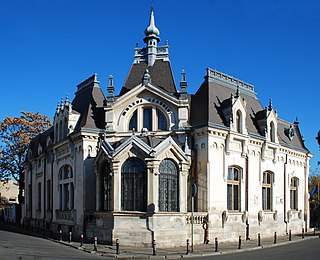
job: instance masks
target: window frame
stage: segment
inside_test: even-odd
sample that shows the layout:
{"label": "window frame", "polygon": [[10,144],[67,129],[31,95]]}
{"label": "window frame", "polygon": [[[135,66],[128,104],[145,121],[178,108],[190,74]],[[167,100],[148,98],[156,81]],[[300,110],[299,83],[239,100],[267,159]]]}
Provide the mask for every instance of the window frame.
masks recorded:
{"label": "window frame", "polygon": [[[235,212],[240,212],[241,210],[241,186],[242,170],[240,167],[236,166],[230,166],[228,167],[227,186],[227,207],[228,211]],[[238,180],[235,179],[235,170],[237,170],[238,174]],[[231,187],[231,203],[230,205],[230,200],[229,195],[230,197],[229,191],[229,187]],[[237,197],[235,197],[236,193],[237,193]],[[236,187],[238,191],[236,192]],[[238,207],[236,209],[235,205],[236,206]]]}
{"label": "window frame", "polygon": [[298,211],[298,197],[299,179],[297,177],[293,177],[291,178],[290,187],[290,209],[294,211]]}
{"label": "window frame", "polygon": [[[262,210],[265,211],[272,211],[273,209],[273,185],[274,175],[273,173],[269,171],[265,171],[264,173],[263,171],[262,190]],[[269,176],[269,180],[268,178]],[[264,191],[265,189],[265,193]]]}
{"label": "window frame", "polygon": [[180,212],[179,203],[179,169],[174,161],[170,159],[166,158],[161,161],[159,167],[159,177],[158,184],[159,182],[158,193],[159,191],[158,199],[159,211],[164,212]]}

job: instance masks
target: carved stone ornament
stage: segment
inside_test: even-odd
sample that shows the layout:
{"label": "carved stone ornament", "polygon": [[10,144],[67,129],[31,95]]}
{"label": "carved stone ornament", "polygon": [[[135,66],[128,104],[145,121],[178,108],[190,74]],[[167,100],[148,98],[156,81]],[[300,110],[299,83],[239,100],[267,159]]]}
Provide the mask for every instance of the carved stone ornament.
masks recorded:
{"label": "carved stone ornament", "polygon": [[274,221],[277,221],[278,219],[278,214],[277,210],[275,210],[273,216]]}
{"label": "carved stone ornament", "polygon": [[228,219],[228,211],[223,211],[222,215],[222,219],[223,223],[226,223]]}
{"label": "carved stone ornament", "polygon": [[288,138],[292,141],[295,134],[295,131],[292,125],[290,125],[290,127],[285,129],[285,133]]}
{"label": "carved stone ornament", "polygon": [[244,223],[247,222],[249,215],[248,211],[243,211],[242,220]]}
{"label": "carved stone ornament", "polygon": [[292,218],[292,211],[290,210],[289,209],[287,213],[288,219],[288,223]]}
{"label": "carved stone ornament", "polygon": [[263,221],[264,213],[261,209],[258,213],[258,219],[259,223]]}
{"label": "carved stone ornament", "polygon": [[303,215],[302,210],[300,210],[298,214],[299,219],[302,219]]}

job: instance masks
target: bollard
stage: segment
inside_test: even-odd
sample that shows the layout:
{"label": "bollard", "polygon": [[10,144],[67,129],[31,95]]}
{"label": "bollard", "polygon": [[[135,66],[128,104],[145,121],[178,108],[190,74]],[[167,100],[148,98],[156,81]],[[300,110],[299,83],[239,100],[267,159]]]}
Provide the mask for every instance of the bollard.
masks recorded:
{"label": "bollard", "polygon": [[187,246],[187,251],[186,253],[188,256],[189,252],[189,240],[188,238],[186,242]]}
{"label": "bollard", "polygon": [[239,236],[239,242],[238,249],[241,249],[241,236]]}
{"label": "bollard", "polygon": [[292,240],[291,231],[290,229],[289,231],[289,241],[291,241]]}
{"label": "bollard", "polygon": [[277,234],[278,233],[274,232],[274,244],[276,244],[277,240]]}
{"label": "bollard", "polygon": [[316,229],[314,227],[314,230],[313,235],[316,236]]}
{"label": "bollard", "polygon": [[152,240],[152,245],[153,253],[154,257],[156,254],[156,241],[154,240]]}
{"label": "bollard", "polygon": [[83,236],[84,238],[83,234],[80,235],[81,241],[80,247],[84,246],[83,245]]}
{"label": "bollard", "polygon": [[302,228],[302,240],[304,237],[304,228]]}
{"label": "bollard", "polygon": [[119,252],[119,239],[116,239],[116,253],[118,256]]}
{"label": "bollard", "polygon": [[215,252],[218,252],[218,240],[216,236],[215,241]]}
{"label": "bollard", "polygon": [[259,232],[258,235],[258,246],[261,246],[261,236]]}
{"label": "bollard", "polygon": [[62,230],[59,231],[60,236],[60,240],[62,243]]}
{"label": "bollard", "polygon": [[72,239],[72,232],[70,230],[69,235],[69,243],[71,243]]}
{"label": "bollard", "polygon": [[97,251],[97,238],[95,235],[94,240],[94,249],[92,250]]}

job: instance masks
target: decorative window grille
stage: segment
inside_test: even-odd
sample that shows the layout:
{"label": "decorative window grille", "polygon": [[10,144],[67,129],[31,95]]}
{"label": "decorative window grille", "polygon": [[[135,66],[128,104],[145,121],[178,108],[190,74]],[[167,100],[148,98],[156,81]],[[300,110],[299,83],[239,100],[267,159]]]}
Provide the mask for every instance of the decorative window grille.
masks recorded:
{"label": "decorative window grille", "polygon": [[159,210],[169,212],[179,212],[179,195],[178,190],[179,186],[178,181],[179,183],[178,169],[174,162],[168,159],[164,159],[166,160],[161,161],[159,168]]}
{"label": "decorative window grille", "polygon": [[126,160],[122,167],[121,176],[122,180],[121,193],[121,202],[122,210],[129,211],[146,211],[147,205],[147,168],[145,163],[141,160],[137,158],[133,157]]}
{"label": "decorative window grille", "polygon": [[228,168],[227,190],[227,209],[233,211],[240,211],[240,186],[241,172],[240,168],[238,168],[233,166]]}

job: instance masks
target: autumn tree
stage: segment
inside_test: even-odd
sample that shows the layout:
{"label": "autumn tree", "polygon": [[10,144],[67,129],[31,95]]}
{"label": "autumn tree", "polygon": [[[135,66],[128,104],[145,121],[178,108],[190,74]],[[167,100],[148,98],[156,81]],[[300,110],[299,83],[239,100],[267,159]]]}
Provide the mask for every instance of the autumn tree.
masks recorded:
{"label": "autumn tree", "polygon": [[15,117],[8,116],[2,121],[0,121],[0,179],[3,179],[13,177],[19,184],[19,203],[23,203],[23,191],[24,187],[23,164],[26,158],[27,150],[30,142],[34,137],[48,129],[52,124],[48,117],[37,113],[21,111],[21,116]]}

